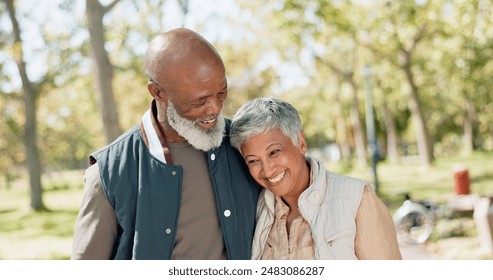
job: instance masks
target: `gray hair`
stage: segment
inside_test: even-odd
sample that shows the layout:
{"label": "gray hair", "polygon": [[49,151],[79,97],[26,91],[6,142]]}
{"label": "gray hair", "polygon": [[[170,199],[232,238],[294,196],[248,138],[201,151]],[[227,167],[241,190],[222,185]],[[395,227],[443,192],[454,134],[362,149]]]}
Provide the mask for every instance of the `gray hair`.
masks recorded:
{"label": "gray hair", "polygon": [[248,141],[250,137],[260,134],[272,129],[280,129],[284,135],[290,138],[295,146],[299,146],[299,134],[302,130],[301,120],[297,111],[292,105],[287,102],[271,97],[265,97],[263,98],[258,98],[248,102],[239,108],[233,117],[230,132],[230,142],[232,146],[239,150]]}

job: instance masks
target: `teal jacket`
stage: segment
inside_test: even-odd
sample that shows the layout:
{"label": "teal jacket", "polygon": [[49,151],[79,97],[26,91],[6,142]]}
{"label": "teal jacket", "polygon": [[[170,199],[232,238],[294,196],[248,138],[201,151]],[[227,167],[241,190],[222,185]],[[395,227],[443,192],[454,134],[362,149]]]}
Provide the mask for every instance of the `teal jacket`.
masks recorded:
{"label": "teal jacket", "polygon": [[[105,195],[114,209],[118,223],[118,237],[113,253],[113,259],[171,259],[174,243],[180,206],[183,170],[180,166],[164,164],[152,156],[143,140],[140,127],[135,126],[103,149],[91,155],[98,163]],[[227,131],[220,147],[208,152],[208,163],[220,219],[228,259],[250,259],[252,239],[255,227],[256,206],[260,188],[251,177],[242,157],[229,143],[229,119],[226,125]]]}

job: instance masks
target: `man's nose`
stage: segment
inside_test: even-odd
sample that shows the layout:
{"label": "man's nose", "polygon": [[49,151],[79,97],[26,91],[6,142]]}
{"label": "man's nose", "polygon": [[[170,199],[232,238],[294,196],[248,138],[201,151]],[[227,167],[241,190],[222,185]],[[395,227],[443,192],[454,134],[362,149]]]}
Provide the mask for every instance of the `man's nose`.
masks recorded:
{"label": "man's nose", "polygon": [[221,112],[223,105],[223,101],[216,97],[209,99],[207,103],[207,112],[206,110],[207,115],[217,115]]}

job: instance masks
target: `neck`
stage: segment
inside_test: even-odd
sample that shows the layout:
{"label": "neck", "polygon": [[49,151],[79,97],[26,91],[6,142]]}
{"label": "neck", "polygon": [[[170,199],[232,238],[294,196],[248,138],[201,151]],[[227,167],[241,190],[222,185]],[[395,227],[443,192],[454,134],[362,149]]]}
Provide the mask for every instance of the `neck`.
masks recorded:
{"label": "neck", "polygon": [[284,202],[286,203],[290,210],[290,213],[294,212],[292,211],[297,211],[298,207],[298,200],[299,196],[293,197],[295,196],[291,196],[287,197],[281,197]]}
{"label": "neck", "polygon": [[297,211],[298,207],[298,200],[300,196],[308,187],[310,183],[310,167],[308,162],[307,161],[303,172],[302,173],[303,175],[301,180],[300,181],[300,187],[295,195],[285,196],[281,197],[286,204],[287,204],[290,209],[290,213],[293,210]]}
{"label": "neck", "polygon": [[158,122],[160,127],[162,130],[167,142],[171,143],[178,142],[186,142],[187,140],[183,137],[178,134],[168,123],[166,120],[159,120]]}
{"label": "neck", "polygon": [[187,140],[178,134],[169,124],[166,117],[166,112],[163,112],[157,108],[156,107],[157,124],[162,132],[162,137],[164,137],[165,138],[167,142],[171,143],[178,142],[186,142]]}

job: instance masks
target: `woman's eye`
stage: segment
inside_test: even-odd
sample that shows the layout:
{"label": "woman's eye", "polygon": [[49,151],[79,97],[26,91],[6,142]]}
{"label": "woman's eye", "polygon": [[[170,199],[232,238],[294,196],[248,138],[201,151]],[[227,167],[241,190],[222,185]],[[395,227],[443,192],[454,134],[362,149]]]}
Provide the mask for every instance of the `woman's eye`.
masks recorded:
{"label": "woman's eye", "polygon": [[281,150],[277,149],[270,152],[270,154],[271,156],[275,156],[281,152]]}
{"label": "woman's eye", "polygon": [[249,165],[253,165],[257,163],[259,161],[257,160],[248,160],[247,163]]}

